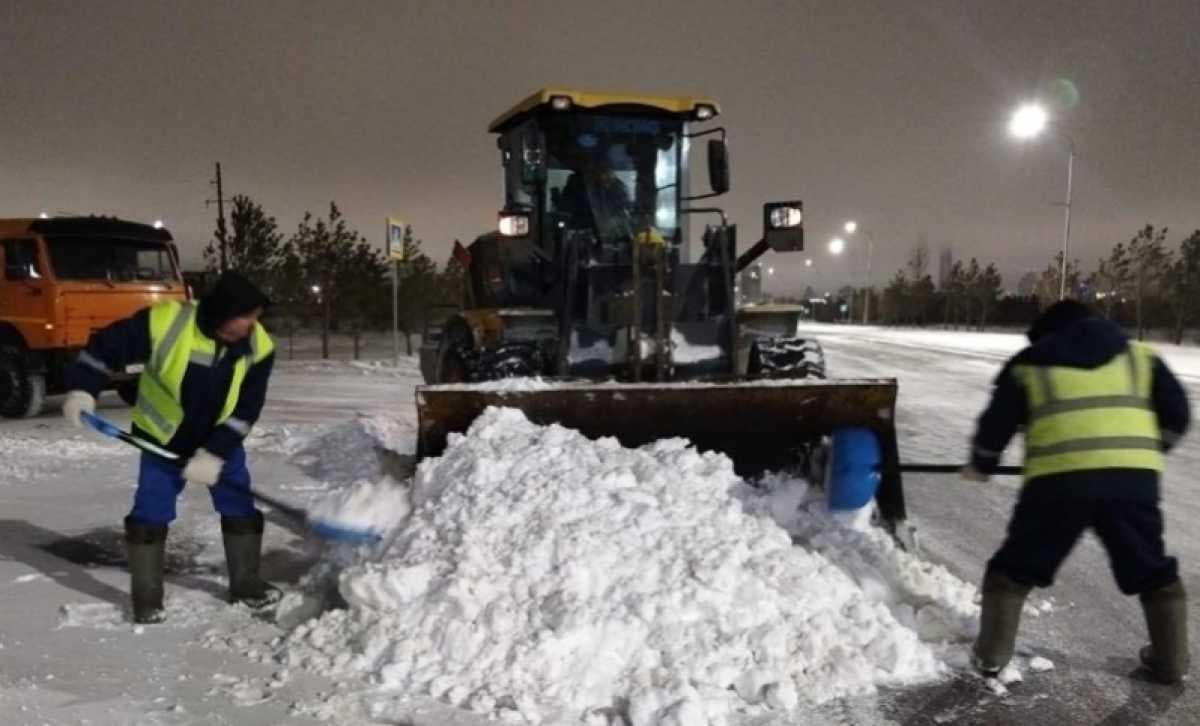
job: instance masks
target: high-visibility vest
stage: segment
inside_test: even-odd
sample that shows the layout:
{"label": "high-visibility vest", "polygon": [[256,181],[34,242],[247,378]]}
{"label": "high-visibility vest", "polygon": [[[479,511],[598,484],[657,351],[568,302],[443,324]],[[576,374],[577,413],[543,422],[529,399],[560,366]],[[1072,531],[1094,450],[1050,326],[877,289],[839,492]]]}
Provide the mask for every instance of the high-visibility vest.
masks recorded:
{"label": "high-visibility vest", "polygon": [[[196,304],[167,301],[153,306],[150,311],[151,354],[139,379],[137,400],[132,417],[135,424],[163,445],[173,437],[184,417],[181,394],[184,379],[189,364],[211,367],[217,363],[217,342],[202,333],[196,322]],[[249,432],[249,423],[231,417],[239,399],[240,389],[250,365],[262,361],[274,351],[274,343],[261,324],[256,323],[249,337],[250,356],[240,356],[234,365],[232,379],[217,422],[227,424],[244,435]]]}
{"label": "high-visibility vest", "polygon": [[1110,468],[1148,469],[1161,472],[1164,468],[1161,433],[1151,396],[1154,355],[1149,347],[1130,341],[1127,350],[1094,370],[1060,366],[1015,365],[1012,373],[1024,386],[1029,404],[1029,421],[1025,435],[1024,480],[1057,473]]}

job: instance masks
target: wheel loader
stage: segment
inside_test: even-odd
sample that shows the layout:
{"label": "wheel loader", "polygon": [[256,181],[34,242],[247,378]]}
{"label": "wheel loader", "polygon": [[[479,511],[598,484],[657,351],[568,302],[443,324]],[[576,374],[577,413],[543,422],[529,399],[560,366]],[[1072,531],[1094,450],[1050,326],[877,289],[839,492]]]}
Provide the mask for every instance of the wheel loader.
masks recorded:
{"label": "wheel loader", "polygon": [[[629,447],[672,436],[688,437],[699,449],[726,452],[739,473],[750,478],[769,470],[797,470],[811,479],[842,482],[841,501],[875,497],[882,522],[893,532],[905,517],[894,421],[897,386],[894,379],[827,379],[821,345],[798,334],[800,307],[779,305],[737,306],[737,275],[767,252],[786,253],[804,249],[803,204],[796,199],[763,204],[761,236],[739,255],[738,229],[722,209],[707,202],[730,189],[727,131],[714,123],[720,109],[713,99],[601,93],[548,87],[523,100],[493,121],[503,171],[504,201],[494,229],[453,253],[465,272],[462,306],[426,335],[419,354],[425,385],[418,387],[418,457],[440,455],[451,432],[463,432],[488,405],[518,407],[535,423],[559,423],[592,437],[613,436]],[[706,141],[707,190],[692,189],[692,146]],[[853,456],[837,455],[838,432],[872,431],[875,447],[843,447]],[[505,384],[502,379],[539,376],[536,386]]]}

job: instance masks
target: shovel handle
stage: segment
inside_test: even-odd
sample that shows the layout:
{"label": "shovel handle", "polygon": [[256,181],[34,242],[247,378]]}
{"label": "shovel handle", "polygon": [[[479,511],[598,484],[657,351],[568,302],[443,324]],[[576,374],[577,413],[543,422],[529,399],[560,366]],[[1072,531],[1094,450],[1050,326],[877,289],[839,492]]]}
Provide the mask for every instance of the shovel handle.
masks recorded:
{"label": "shovel handle", "polygon": [[[963,468],[963,464],[940,464],[918,463],[910,463],[900,465],[900,471],[908,473],[947,474],[956,474]],[[994,475],[1011,476],[1019,476],[1024,472],[1021,466],[998,466],[993,473]]]}

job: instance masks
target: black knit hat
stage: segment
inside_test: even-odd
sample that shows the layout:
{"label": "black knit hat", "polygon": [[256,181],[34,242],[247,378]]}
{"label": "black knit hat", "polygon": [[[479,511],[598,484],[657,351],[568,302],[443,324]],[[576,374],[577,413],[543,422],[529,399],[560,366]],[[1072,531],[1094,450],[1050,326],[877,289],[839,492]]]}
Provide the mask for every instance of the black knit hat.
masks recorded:
{"label": "black knit hat", "polygon": [[1075,300],[1068,299],[1057,302],[1041,314],[1027,332],[1027,338],[1034,343],[1069,326],[1095,316],[1093,311],[1085,304]]}
{"label": "black knit hat", "polygon": [[270,304],[270,299],[249,280],[238,272],[228,271],[221,275],[214,285],[201,299],[199,311],[199,322],[202,328],[213,331],[226,321],[249,313],[258,308],[267,308]]}

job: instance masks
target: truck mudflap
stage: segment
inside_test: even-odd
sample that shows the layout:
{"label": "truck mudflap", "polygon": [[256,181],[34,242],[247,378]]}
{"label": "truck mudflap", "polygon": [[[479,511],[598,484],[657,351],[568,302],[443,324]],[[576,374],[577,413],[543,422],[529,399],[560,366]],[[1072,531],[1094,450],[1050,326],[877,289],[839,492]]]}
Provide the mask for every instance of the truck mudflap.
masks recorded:
{"label": "truck mudflap", "polygon": [[699,450],[717,450],[731,457],[738,474],[752,478],[766,471],[796,470],[805,450],[840,428],[863,427],[875,432],[879,439],[883,475],[875,496],[884,525],[891,531],[906,517],[894,417],[897,392],[896,379],[748,380],[722,383],[692,382],[664,383],[529,382],[529,388],[517,388],[512,380],[492,383],[429,385],[417,387],[418,431],[418,459],[442,454],[451,433],[463,433],[488,406],[519,408],[530,421],[543,425],[556,423],[594,438],[610,436],[631,448],[664,438],[687,437]]}

